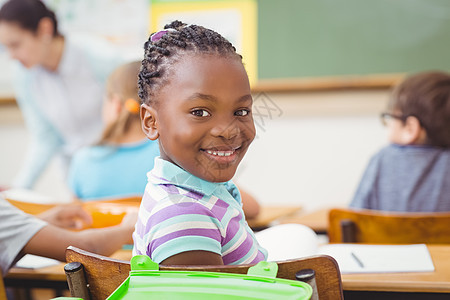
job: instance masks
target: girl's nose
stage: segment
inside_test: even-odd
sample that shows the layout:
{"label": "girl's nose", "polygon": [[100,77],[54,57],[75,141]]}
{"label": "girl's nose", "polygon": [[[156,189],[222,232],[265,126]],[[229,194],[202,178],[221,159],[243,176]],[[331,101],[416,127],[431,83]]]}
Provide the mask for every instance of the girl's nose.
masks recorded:
{"label": "girl's nose", "polygon": [[217,124],[212,128],[211,133],[213,136],[220,137],[227,139],[232,139],[234,138],[240,134],[240,129],[236,120],[232,120],[234,121],[222,122],[218,124]]}

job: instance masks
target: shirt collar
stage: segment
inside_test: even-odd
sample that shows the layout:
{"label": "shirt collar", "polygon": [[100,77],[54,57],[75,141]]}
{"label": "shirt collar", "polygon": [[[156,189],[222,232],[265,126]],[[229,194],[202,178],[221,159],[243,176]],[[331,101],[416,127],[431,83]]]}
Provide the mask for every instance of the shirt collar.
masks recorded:
{"label": "shirt collar", "polygon": [[240,194],[236,186],[231,180],[223,183],[210,182],[197,177],[193,175],[176,165],[159,157],[156,157],[153,170],[149,174],[149,180],[154,184],[172,184],[179,187],[195,191],[208,196],[213,195],[218,196],[219,198],[223,197],[224,188],[237,202],[241,202]]}

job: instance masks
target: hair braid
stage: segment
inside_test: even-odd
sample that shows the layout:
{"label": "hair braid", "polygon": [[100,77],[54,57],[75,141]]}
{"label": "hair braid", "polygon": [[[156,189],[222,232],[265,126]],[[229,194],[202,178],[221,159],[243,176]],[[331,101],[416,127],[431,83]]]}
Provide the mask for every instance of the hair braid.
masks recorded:
{"label": "hair braid", "polygon": [[178,20],[164,26],[164,28],[167,32],[163,33],[162,37],[155,41],[151,40],[152,34],[144,46],[145,53],[143,59],[140,73],[138,77],[139,95],[142,102],[148,104],[153,103],[152,98],[155,94],[168,80],[170,67],[174,65],[179,60],[181,56],[187,53],[203,53],[216,54],[222,56],[236,57],[242,59],[240,55],[236,53],[236,49],[231,43],[218,33],[212,30],[196,25],[188,25]]}

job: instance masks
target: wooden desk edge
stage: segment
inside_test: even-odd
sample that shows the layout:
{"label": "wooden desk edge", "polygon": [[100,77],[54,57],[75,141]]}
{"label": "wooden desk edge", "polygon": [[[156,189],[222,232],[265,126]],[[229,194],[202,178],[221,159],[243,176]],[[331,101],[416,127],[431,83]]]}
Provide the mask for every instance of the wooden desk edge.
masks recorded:
{"label": "wooden desk edge", "polygon": [[296,206],[288,205],[284,206],[280,205],[276,206],[272,205],[265,205],[261,207],[261,212],[256,218],[247,220],[248,225],[252,228],[257,228],[270,226],[272,222],[282,218],[290,216],[302,210],[302,206]]}
{"label": "wooden desk edge", "polygon": [[339,90],[362,89],[386,89],[390,88],[401,80],[406,75],[403,73],[395,73],[391,74],[356,75],[320,77],[286,78],[266,79],[262,79],[256,82],[252,87],[252,92],[255,93],[265,92],[270,93],[274,92],[276,93],[301,92]]}
{"label": "wooden desk edge", "polygon": [[[412,292],[435,293],[450,293],[450,266],[449,260],[450,256],[450,245],[444,244],[428,244],[428,248],[435,267],[435,272],[411,272],[403,273],[405,278],[399,279],[395,278],[399,273],[391,273],[351,274],[342,274],[342,278],[344,290],[360,291],[397,292]],[[414,277],[431,276],[425,280],[412,280],[413,275]],[[387,276],[387,278],[377,278],[380,276]],[[441,280],[443,275],[446,281]]]}
{"label": "wooden desk edge", "polygon": [[297,215],[281,219],[281,223],[295,223],[304,225],[309,227],[316,232],[327,232],[328,228],[328,214],[331,208],[328,207],[324,208],[320,208],[316,210],[302,214]]}
{"label": "wooden desk edge", "polygon": [[371,286],[367,286],[367,282],[356,280],[346,279],[344,273],[342,276],[343,289],[347,291],[367,291],[390,292],[410,292],[433,293],[450,293],[450,284],[447,282],[424,282],[420,283],[411,281],[405,281],[402,285],[395,281],[394,283],[383,281],[375,281],[371,282]]}
{"label": "wooden desk edge", "polygon": [[3,278],[13,280],[40,280],[57,281],[66,282],[66,276],[63,268],[64,268],[65,263],[61,263],[60,268],[61,266],[61,270],[54,271],[50,273],[45,271],[41,269],[30,269],[12,268],[9,273]]}

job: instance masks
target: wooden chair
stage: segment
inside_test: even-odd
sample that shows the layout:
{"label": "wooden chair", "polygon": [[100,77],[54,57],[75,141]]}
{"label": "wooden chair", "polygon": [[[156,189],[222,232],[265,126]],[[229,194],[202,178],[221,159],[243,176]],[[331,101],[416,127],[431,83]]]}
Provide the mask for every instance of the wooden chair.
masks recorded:
{"label": "wooden chair", "polygon": [[3,280],[2,272],[0,268],[0,300],[4,300],[8,299],[6,297],[6,292]]}
{"label": "wooden chair", "polygon": [[[66,251],[66,260],[68,263],[65,267],[69,286],[72,296],[87,299],[105,299],[128,277],[130,269],[130,261],[119,260],[95,254],[73,247],[68,247]],[[319,299],[324,300],[331,299],[329,300],[343,299],[342,283],[339,268],[335,260],[329,256],[323,255],[319,255],[301,259],[282,261],[278,262],[278,273],[277,277],[295,280],[295,273],[303,269],[311,269],[315,271],[315,278]],[[208,271],[211,272],[222,272],[246,274],[248,269],[251,265],[227,266],[164,266],[160,265],[160,270]]]}
{"label": "wooden chair", "polygon": [[450,243],[450,213],[398,213],[369,210],[332,209],[329,214],[329,221],[328,234],[330,243],[367,243],[400,244],[423,243],[433,244],[440,243]]}

